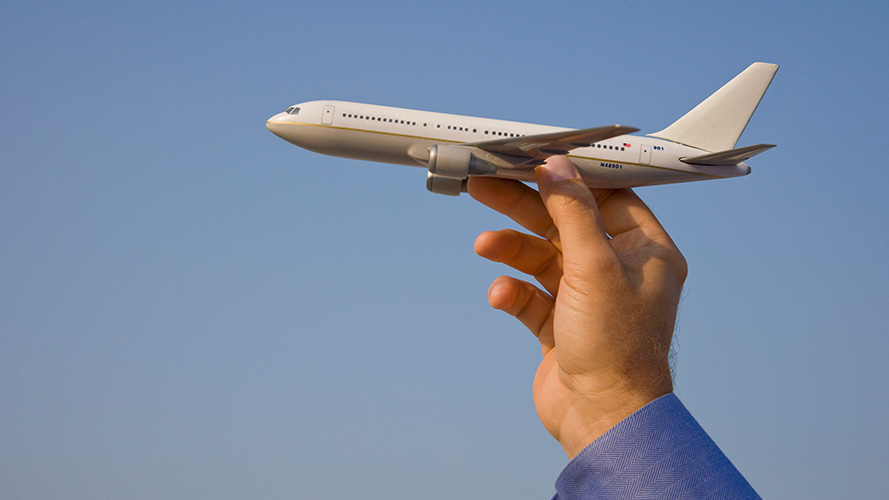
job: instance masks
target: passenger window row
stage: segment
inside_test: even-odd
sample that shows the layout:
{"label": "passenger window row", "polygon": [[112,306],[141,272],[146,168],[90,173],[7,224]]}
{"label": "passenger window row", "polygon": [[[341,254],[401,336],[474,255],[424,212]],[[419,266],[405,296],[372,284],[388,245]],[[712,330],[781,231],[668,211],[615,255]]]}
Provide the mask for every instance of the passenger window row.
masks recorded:
{"label": "passenger window row", "polygon": [[621,146],[606,145],[600,144],[595,144],[590,147],[594,147],[604,149],[616,150],[625,151],[625,147]]}
{"label": "passenger window row", "polygon": [[[350,118],[406,125],[416,126],[417,122],[408,121],[390,118],[374,117],[375,116],[353,114],[349,113],[343,113],[342,118]],[[484,130],[484,134],[505,137],[521,137],[525,134],[521,134],[499,131]],[[470,129],[467,127],[462,127],[450,125],[445,126],[448,130],[452,130],[466,132],[479,133],[477,128]],[[435,128],[442,128],[442,124],[438,124]],[[429,123],[423,123],[422,126],[427,127]]]}
{"label": "passenger window row", "polygon": [[[415,122],[408,121],[389,118],[385,118],[375,117],[363,115],[359,115],[343,113],[343,118],[351,118],[383,122],[415,126],[418,124]],[[424,123],[423,126],[427,126]]]}

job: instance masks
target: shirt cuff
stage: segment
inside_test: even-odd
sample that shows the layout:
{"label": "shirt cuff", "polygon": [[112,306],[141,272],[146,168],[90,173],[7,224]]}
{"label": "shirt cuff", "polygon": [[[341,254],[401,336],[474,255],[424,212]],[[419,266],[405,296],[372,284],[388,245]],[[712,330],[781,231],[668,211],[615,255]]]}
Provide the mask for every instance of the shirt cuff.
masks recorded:
{"label": "shirt cuff", "polygon": [[639,498],[652,499],[698,498],[715,499],[760,499],[758,495],[706,433],[674,394],[670,393],[657,399],[630,415],[584,449],[567,465],[556,482],[556,500],[623,499]]}

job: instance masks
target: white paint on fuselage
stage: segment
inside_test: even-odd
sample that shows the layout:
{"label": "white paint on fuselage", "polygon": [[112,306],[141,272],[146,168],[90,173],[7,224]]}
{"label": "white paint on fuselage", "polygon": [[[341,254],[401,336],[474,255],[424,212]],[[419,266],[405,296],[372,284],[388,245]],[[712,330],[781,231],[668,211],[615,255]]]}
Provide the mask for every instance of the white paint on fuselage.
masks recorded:
{"label": "white paint on fuselage", "polygon": [[[435,144],[454,145],[569,130],[565,128],[341,101],[311,101],[294,106],[300,110],[297,114],[279,113],[268,120],[267,127],[278,136],[305,149],[327,155],[379,162],[426,167],[428,148]],[[678,160],[682,157],[693,157],[706,152],[694,148],[654,138],[626,135],[605,140],[592,146],[574,149],[567,155],[577,166],[587,184],[592,187],[619,188],[743,176],[750,172],[744,163],[732,167],[689,165]],[[534,181],[533,170],[529,168],[499,168],[495,176]],[[650,158],[642,152],[645,147],[650,153]],[[501,167],[508,166],[500,159]]]}

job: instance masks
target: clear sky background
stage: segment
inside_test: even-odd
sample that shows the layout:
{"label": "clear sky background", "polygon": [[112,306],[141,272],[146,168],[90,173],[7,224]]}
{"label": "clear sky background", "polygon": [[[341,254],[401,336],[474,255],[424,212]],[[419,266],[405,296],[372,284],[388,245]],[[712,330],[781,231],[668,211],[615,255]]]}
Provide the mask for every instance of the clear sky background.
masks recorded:
{"label": "clear sky background", "polygon": [[680,311],[676,392],[764,498],[885,498],[885,470],[889,462],[889,357],[887,101],[889,3],[883,2],[452,2],[3,2],[0,13],[0,499],[476,499],[548,499],[567,457],[538,422],[529,390],[540,352],[535,340],[516,320],[486,305],[488,283],[508,270],[473,255],[476,234],[513,225],[465,196],[456,199],[427,193],[423,169],[325,157],[296,148],[267,132],[264,120],[292,104],[315,99],[338,99],[578,128],[624,123],[652,133],[669,124],[756,60],[782,66],[739,144],[774,143],[780,146],[750,161],[754,174],[741,179],[639,189],[690,261],[690,273]]}

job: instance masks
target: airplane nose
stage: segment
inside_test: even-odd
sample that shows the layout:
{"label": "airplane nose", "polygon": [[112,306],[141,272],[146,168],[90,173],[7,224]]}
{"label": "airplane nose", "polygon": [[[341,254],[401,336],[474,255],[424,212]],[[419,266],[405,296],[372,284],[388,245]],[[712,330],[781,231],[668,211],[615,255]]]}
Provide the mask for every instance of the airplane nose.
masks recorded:
{"label": "airplane nose", "polygon": [[278,113],[267,120],[267,126],[268,130],[279,137],[284,138],[282,134],[283,134],[285,127],[283,123],[281,123],[285,118],[287,116],[286,113]]}

